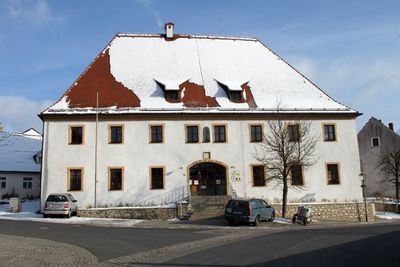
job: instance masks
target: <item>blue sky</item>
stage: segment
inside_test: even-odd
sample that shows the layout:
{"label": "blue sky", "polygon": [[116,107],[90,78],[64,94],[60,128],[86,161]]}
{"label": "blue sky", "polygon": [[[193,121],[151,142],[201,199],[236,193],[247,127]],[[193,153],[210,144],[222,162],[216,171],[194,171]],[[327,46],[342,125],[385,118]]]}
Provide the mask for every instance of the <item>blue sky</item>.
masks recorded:
{"label": "blue sky", "polygon": [[67,1],[45,0],[0,0],[0,121],[8,131],[21,131],[31,127],[41,130],[41,122],[36,115],[60,97],[117,32],[146,33],[162,33],[164,22],[173,21],[177,33],[244,36],[256,37],[308,77],[336,100],[363,113],[357,122],[359,130],[372,115],[386,123],[394,121],[395,129],[400,130],[400,0],[366,1],[316,1],[295,0],[281,1],[238,1],[211,0],[195,1],[127,0],[93,1],[71,0]]}

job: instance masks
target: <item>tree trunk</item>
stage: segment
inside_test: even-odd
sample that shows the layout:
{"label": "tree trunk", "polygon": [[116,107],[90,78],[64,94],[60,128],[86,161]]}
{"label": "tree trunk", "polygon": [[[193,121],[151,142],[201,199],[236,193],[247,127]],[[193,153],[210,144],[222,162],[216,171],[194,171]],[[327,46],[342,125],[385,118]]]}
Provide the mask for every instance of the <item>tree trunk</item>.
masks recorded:
{"label": "tree trunk", "polygon": [[288,188],[287,181],[287,177],[284,177],[283,180],[283,193],[282,200],[283,198],[282,205],[282,218],[285,218],[286,214],[287,204],[287,196]]}
{"label": "tree trunk", "polygon": [[396,202],[396,207],[397,213],[400,213],[399,206],[399,175],[400,174],[396,173],[395,182],[395,186]]}

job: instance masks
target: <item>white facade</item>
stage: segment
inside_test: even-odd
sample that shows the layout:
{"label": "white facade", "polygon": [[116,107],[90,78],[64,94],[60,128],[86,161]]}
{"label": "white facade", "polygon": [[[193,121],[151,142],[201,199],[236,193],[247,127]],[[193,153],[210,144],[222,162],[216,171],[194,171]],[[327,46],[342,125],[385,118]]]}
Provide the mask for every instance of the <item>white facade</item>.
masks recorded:
{"label": "white facade", "polygon": [[[230,195],[233,189],[239,197],[261,197],[273,202],[281,200],[282,191],[271,182],[264,187],[252,187],[251,165],[259,163],[253,158],[255,143],[250,143],[249,124],[263,124],[264,130],[268,131],[266,120],[234,119],[228,120],[229,116],[225,119],[197,119],[193,116],[190,120],[170,119],[156,120],[146,119],[100,120],[98,126],[97,204],[101,206],[106,205],[132,204],[189,185],[188,171],[192,164],[203,160],[203,152],[210,152],[212,160],[227,167],[227,191]],[[290,190],[288,194],[289,201],[312,199],[316,201],[345,201],[362,200],[359,175],[360,171],[355,120],[354,118],[346,119],[311,119],[313,132],[320,137],[316,149],[317,164],[303,172],[305,185],[302,190]],[[95,139],[96,125],[94,119],[75,121],[45,121],[43,176],[42,196],[47,196],[50,192],[67,192],[68,168],[84,168],[82,191],[71,192],[78,201],[80,207],[94,206],[95,160]],[[227,128],[227,143],[213,143],[211,138],[211,143],[201,143],[202,135],[200,130],[200,143],[189,144],[185,143],[185,125],[199,125],[201,129],[207,125],[211,131],[214,124],[225,124]],[[123,191],[108,191],[108,168],[117,166],[124,168]],[[165,166],[164,190],[150,190],[149,166]],[[68,134],[70,125],[84,125],[84,145],[68,145]],[[108,144],[108,127],[110,125],[124,125],[124,136],[122,144]],[[151,124],[164,125],[164,144],[149,144],[149,128]],[[325,163],[339,163],[340,185],[328,185]],[[336,124],[337,142],[322,142],[322,130],[325,123]]]}
{"label": "white facade", "polygon": [[[22,198],[38,198],[40,195],[40,172],[0,172],[0,198],[5,195],[15,194]],[[3,181],[5,186],[2,186]]]}

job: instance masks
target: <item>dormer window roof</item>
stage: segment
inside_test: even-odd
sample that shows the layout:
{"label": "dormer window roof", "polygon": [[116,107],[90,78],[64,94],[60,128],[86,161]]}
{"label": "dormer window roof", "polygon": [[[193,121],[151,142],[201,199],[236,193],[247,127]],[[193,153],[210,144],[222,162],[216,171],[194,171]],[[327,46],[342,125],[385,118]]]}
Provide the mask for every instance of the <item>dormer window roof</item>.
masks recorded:
{"label": "dormer window roof", "polygon": [[228,97],[231,102],[242,102],[243,100],[243,89],[241,86],[247,82],[228,81],[226,81],[220,82],[222,81],[217,81],[221,88],[226,92]]}
{"label": "dormer window roof", "polygon": [[161,88],[164,92],[165,96],[165,99],[169,102],[180,102],[180,89],[179,87],[182,82],[181,80],[165,80],[159,81],[161,80],[155,80],[156,82]]}

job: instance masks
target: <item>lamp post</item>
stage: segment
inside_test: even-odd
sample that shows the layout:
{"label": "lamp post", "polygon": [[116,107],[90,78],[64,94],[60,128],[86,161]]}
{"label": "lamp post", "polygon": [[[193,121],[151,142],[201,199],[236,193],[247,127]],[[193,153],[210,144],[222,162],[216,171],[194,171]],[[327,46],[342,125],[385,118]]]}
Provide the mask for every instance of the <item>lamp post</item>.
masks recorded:
{"label": "lamp post", "polygon": [[367,207],[365,191],[366,186],[365,183],[365,176],[366,176],[365,174],[361,172],[359,175],[361,181],[362,195],[363,193],[364,206],[365,216],[366,222],[368,222],[368,218]]}

